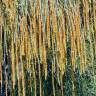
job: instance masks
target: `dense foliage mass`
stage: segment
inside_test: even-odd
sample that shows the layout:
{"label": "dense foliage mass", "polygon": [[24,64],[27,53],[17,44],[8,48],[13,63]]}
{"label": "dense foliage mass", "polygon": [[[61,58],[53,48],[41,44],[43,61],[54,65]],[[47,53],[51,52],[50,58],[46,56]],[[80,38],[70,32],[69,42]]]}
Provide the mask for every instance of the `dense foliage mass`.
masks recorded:
{"label": "dense foliage mass", "polygon": [[96,0],[0,0],[0,96],[96,96]]}

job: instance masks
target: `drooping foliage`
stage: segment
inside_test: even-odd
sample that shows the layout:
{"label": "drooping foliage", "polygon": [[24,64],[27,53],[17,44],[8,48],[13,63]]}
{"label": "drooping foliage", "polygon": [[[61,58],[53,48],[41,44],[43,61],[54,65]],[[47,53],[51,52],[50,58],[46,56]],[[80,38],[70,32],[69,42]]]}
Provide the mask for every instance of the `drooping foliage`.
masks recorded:
{"label": "drooping foliage", "polygon": [[91,80],[95,81],[96,79],[94,75],[96,74],[94,67],[96,67],[95,63],[96,59],[96,0],[0,0],[0,92],[1,96],[27,96],[25,95],[32,96],[84,96],[88,96],[88,93],[84,94],[85,90],[84,87],[88,86],[83,86],[83,82],[86,81],[86,76],[89,66],[91,66],[92,73],[91,74],[93,79]]}

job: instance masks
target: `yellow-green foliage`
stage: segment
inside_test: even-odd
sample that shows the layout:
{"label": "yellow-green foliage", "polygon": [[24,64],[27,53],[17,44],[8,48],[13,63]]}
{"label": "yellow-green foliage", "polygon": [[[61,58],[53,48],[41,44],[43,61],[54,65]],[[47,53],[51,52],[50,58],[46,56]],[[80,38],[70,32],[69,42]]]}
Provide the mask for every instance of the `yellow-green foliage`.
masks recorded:
{"label": "yellow-green foliage", "polygon": [[[87,68],[87,63],[86,40],[88,39],[90,42],[91,57],[96,56],[96,3],[92,5],[93,9],[91,6],[89,0],[76,0],[78,1],[74,3],[74,5],[70,2],[68,3],[67,8],[62,6],[61,5],[60,3],[55,0],[27,0],[30,1],[25,0],[21,0],[21,9],[17,10],[18,6],[20,5],[18,1],[19,0],[2,0],[0,5],[0,57],[0,74],[2,74],[2,68],[1,68],[3,60],[2,43],[4,43],[5,48],[8,53],[11,60],[10,64],[12,73],[11,72],[13,90],[16,82],[16,77],[18,80],[18,92],[19,96],[25,96],[25,85],[24,70],[26,70],[30,71],[30,83],[33,79],[34,83],[35,90],[35,96],[36,96],[36,76],[37,72],[36,65],[37,61],[39,62],[38,65],[39,70],[40,90],[40,96],[42,96],[43,92],[42,90],[41,75],[41,69],[40,65],[42,65],[45,78],[46,80],[48,74],[47,69],[48,64],[47,63],[47,55],[46,53],[48,48],[52,48],[53,55],[52,62],[52,71],[53,95],[55,96],[54,79],[55,67],[57,67],[60,69],[58,74],[59,75],[58,80],[60,79],[60,84],[63,85],[62,77],[64,74],[65,70],[65,66],[67,63],[67,56],[66,45],[68,41],[70,41],[71,49],[71,60],[70,62],[74,71],[78,64],[76,64],[77,57],[80,58],[80,63],[79,67],[81,73],[84,72],[85,68]],[[80,5],[82,2],[83,10],[82,15],[81,17],[80,10]],[[2,34],[4,34],[4,41],[2,41]],[[61,86],[62,94],[62,96],[63,96],[63,86]],[[91,13],[89,14],[93,14],[93,17],[88,15],[90,11]],[[84,23],[82,28],[82,17]],[[2,82],[2,75],[0,75],[0,79]],[[93,35],[94,39],[91,39]],[[9,42],[7,46],[7,42],[7,41]],[[23,88],[21,92],[19,91]],[[19,82],[22,81],[22,84]],[[73,84],[73,88],[74,90],[74,86]],[[4,8],[5,5],[5,10]],[[9,45],[8,49],[7,48]],[[95,54],[94,52],[95,49]],[[73,78],[74,80],[74,75]]]}

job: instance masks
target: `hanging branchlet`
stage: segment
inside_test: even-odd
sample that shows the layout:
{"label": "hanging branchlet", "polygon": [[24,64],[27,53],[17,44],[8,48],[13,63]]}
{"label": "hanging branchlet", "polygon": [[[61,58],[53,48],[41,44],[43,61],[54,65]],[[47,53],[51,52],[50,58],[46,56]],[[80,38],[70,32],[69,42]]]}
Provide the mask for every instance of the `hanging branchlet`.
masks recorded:
{"label": "hanging branchlet", "polygon": [[[72,0],[74,1],[70,0],[65,1],[66,5],[63,1],[55,0],[6,0],[0,1],[0,2],[2,6],[0,6],[0,83],[1,85],[0,96],[2,96],[2,90],[3,84],[2,86],[3,79],[2,77],[3,71],[2,67],[4,62],[5,65],[9,64],[8,66],[12,68],[10,69],[11,73],[11,77],[12,91],[13,93],[10,95],[14,96],[15,92],[15,85],[17,85],[18,96],[26,96],[27,92],[27,86],[28,88],[28,95],[32,93],[32,95],[37,96],[38,94],[38,79],[39,81],[39,92],[40,96],[45,95],[45,89],[44,89],[47,84],[48,83],[46,83],[50,75],[52,83],[52,95],[54,96],[56,95],[56,91],[55,80],[56,80],[61,89],[61,92],[62,96],[64,95],[64,85],[63,78],[66,74],[67,67],[65,66],[70,65],[71,67],[72,89],[74,92],[72,92],[73,96],[75,95],[75,87],[74,80],[75,80],[74,73],[77,67],[81,73],[85,72],[86,69],[88,65],[88,60],[90,55],[90,62],[93,63],[94,59],[96,56],[96,4],[95,0],[91,9],[90,6],[89,0]],[[6,96],[8,95],[8,78],[6,74],[5,78],[6,84]],[[89,55],[87,55],[87,50],[88,50],[87,46],[89,46],[90,51]],[[49,49],[51,49],[52,53],[50,54]],[[82,4],[82,11],[80,8]],[[90,17],[90,16],[92,10],[92,16]],[[92,19],[90,24],[90,18],[91,18]],[[91,3],[94,0],[90,0]],[[50,59],[51,54],[52,55],[51,59]],[[28,81],[28,84],[25,83]],[[5,62],[6,59],[6,64],[5,63]],[[6,58],[8,59],[7,61]],[[48,61],[49,58],[50,60]],[[88,44],[89,41],[89,45]]]}

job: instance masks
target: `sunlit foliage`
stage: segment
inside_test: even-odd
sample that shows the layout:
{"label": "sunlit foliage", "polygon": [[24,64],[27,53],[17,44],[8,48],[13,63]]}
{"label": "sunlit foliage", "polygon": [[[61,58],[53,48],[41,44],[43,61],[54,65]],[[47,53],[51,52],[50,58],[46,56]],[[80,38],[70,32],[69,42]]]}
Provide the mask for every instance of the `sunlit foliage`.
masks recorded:
{"label": "sunlit foliage", "polygon": [[[0,92],[1,96],[27,96],[85,96],[89,96],[82,93],[77,93],[84,90],[83,81],[84,80],[87,82],[85,79],[89,66],[91,66],[92,73],[91,74],[93,79],[91,80],[95,81],[96,77],[94,76],[95,72],[94,66],[96,67],[95,63],[96,59],[96,0],[0,0]],[[84,78],[81,76],[85,76]],[[80,82],[76,81],[79,80]],[[94,96],[96,95],[91,95]]]}

